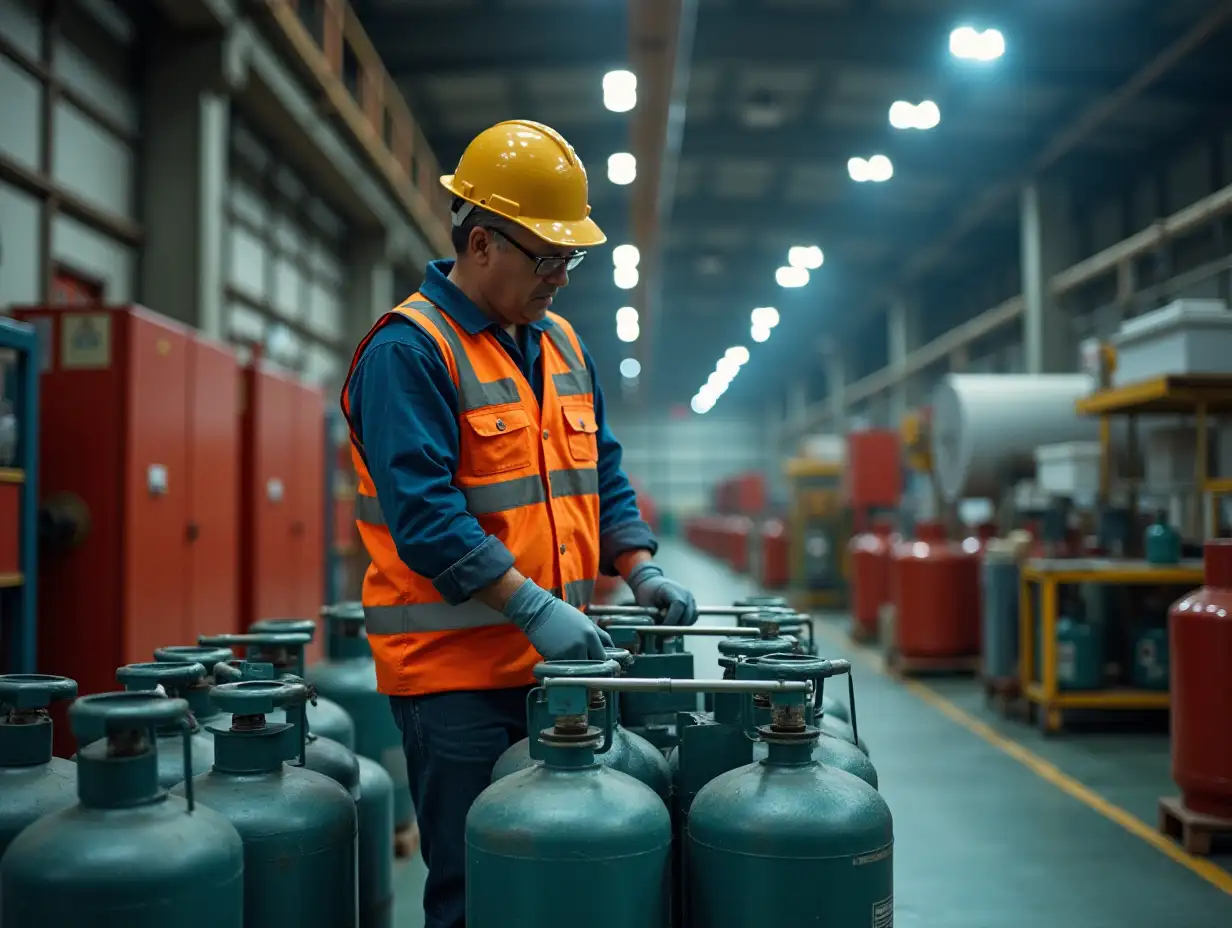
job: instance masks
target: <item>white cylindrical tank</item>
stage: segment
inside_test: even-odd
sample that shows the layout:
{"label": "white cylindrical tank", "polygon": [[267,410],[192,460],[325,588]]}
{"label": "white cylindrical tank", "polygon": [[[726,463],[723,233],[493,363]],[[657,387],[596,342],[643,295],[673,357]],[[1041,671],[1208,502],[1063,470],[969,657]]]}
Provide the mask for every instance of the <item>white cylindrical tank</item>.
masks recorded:
{"label": "white cylindrical tank", "polygon": [[933,394],[931,430],[933,465],[939,491],[946,501],[952,502],[965,497],[999,497],[1012,471],[1033,472],[1035,447],[1053,443],[1098,440],[1098,418],[1079,416],[1075,411],[1075,402],[1095,390],[1095,380],[1086,374],[1012,375],[986,374],[950,374],[943,377]]}

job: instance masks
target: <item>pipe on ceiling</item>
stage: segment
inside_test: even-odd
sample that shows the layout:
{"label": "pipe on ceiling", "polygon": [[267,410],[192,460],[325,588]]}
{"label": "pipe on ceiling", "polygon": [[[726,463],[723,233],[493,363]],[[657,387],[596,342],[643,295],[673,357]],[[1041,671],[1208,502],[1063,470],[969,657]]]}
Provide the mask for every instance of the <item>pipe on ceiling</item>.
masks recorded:
{"label": "pipe on ceiling", "polygon": [[[638,102],[631,121],[631,149],[638,165],[631,198],[631,228],[634,242],[640,251],[639,284],[631,293],[639,313],[641,334],[635,351],[642,366],[641,383],[648,383],[652,374],[653,353],[660,319],[663,265],[661,253],[670,215],[685,119],[685,112],[698,0],[629,0],[629,63],[638,80]],[[647,392],[643,389],[638,395],[643,399]]]}

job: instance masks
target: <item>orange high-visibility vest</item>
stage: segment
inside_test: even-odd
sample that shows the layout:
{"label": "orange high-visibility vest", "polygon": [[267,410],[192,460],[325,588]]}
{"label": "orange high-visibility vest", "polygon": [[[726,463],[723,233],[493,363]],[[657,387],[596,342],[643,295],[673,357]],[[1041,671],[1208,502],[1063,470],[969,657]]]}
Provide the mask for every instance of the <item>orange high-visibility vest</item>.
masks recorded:
{"label": "orange high-visibility vest", "polygon": [[[459,393],[459,460],[454,480],[483,529],[506,544],[522,574],[579,608],[589,604],[598,573],[599,553],[598,447],[592,385],[577,335],[561,317],[550,313],[542,341],[543,393],[541,405],[526,377],[490,331],[470,334],[419,293],[378,321],[357,348],[342,391],[342,410],[350,422],[349,386],[350,376],[374,333],[401,314],[433,337]],[[534,683],[532,668],[542,659],[524,634],[499,612],[473,599],[457,606],[446,604],[428,577],[415,573],[400,560],[353,429],[352,455],[358,478],[355,522],[371,560],[361,591],[368,637],[376,665],[378,690],[388,695],[418,695],[447,691],[515,687]],[[365,428],[381,428],[380,422],[369,422]]]}

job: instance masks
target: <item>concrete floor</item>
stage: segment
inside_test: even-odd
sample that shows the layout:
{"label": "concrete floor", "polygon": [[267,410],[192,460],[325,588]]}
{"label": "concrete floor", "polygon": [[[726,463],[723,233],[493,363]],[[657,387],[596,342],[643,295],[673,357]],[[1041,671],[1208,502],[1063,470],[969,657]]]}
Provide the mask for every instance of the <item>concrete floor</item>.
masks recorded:
{"label": "concrete floor", "polygon": [[[1167,735],[1081,733],[1045,740],[1032,726],[1000,718],[985,707],[978,687],[970,680],[928,681],[927,688],[898,684],[875,670],[877,661],[848,642],[838,619],[818,623],[822,651],[855,658],[858,720],[895,818],[896,925],[901,928],[1224,928],[1232,927],[1232,896],[1214,883],[1230,886],[1231,856],[1200,862],[1212,875],[1205,879],[1114,819],[1141,820],[1154,832],[1158,797],[1176,792],[1169,776]],[[702,604],[721,605],[758,590],[752,583],[682,544],[667,542],[657,558],[669,574],[692,587]],[[396,928],[421,928],[422,861],[414,860],[397,868]],[[698,677],[718,677],[715,639],[694,639]]]}

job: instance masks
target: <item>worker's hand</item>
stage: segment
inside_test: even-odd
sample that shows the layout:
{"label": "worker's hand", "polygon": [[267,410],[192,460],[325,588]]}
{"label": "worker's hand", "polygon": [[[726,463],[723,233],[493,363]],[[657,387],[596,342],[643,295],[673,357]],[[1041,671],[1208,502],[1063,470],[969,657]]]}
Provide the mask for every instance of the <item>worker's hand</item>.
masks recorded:
{"label": "worker's hand", "polygon": [[553,595],[528,579],[512,596],[503,608],[503,614],[522,630],[545,660],[606,660],[605,647],[612,647],[611,637],[579,610]]}
{"label": "worker's hand", "polygon": [[634,568],[626,581],[634,595],[636,603],[640,606],[658,611],[662,617],[659,623],[670,626],[695,624],[697,618],[697,605],[693,594],[680,584],[665,577],[661,569],[648,560]]}

